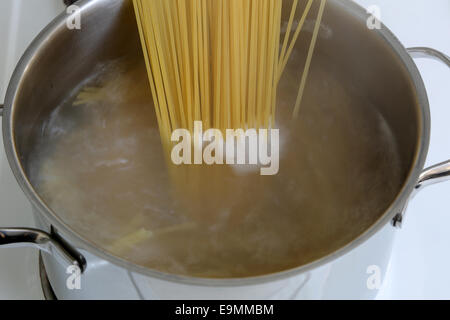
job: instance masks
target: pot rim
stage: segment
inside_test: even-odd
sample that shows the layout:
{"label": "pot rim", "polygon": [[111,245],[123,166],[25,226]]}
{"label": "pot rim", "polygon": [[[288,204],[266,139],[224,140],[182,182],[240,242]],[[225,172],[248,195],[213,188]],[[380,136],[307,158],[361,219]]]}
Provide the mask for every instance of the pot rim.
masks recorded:
{"label": "pot rim", "polygon": [[[25,52],[17,65],[10,82],[6,94],[3,118],[3,140],[8,161],[13,173],[21,188],[33,206],[62,236],[70,245],[88,252],[126,270],[132,271],[142,275],[167,281],[190,285],[224,287],[236,287],[246,285],[256,285],[281,280],[308,272],[340,257],[362,244],[390,222],[403,208],[408,201],[418,181],[424,166],[428,150],[430,138],[430,110],[426,90],[421,76],[413,60],[405,48],[391,31],[383,23],[381,29],[373,31],[387,43],[392,51],[398,56],[409,74],[416,93],[417,105],[420,113],[418,144],[411,169],[400,192],[390,206],[378,220],[362,234],[345,246],[315,261],[299,267],[284,271],[260,276],[242,278],[214,279],[183,276],[161,272],[144,267],[115,256],[100,248],[77,233],[51,210],[43,201],[35,191],[27,177],[18,157],[13,132],[13,107],[24,76],[35,55],[46,41],[50,40],[55,30],[65,26],[67,16],[64,11],[48,25],[34,40]],[[334,2],[359,20],[367,21],[368,15],[364,8],[350,0],[328,0]],[[76,3],[83,10],[94,4],[96,0],[81,0]]]}

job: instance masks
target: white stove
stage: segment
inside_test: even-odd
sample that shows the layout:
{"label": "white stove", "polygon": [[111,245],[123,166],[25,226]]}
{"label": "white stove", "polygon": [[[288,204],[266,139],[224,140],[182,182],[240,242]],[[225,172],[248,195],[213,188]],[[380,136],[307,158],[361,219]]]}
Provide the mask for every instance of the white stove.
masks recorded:
{"label": "white stove", "polygon": [[[448,248],[450,244],[450,205],[448,201],[450,182],[431,187],[423,191],[411,202],[403,228],[398,232],[389,269],[383,286],[378,295],[379,299],[450,299],[450,254]],[[429,46],[450,55],[450,0],[355,0],[366,8],[375,5],[380,8],[382,21],[393,31],[406,47],[419,46]],[[34,36],[55,16],[64,9],[62,0],[41,0],[37,1],[17,0],[1,0],[0,5],[0,42],[5,44],[0,51],[0,101],[2,101],[10,75],[20,56]],[[450,158],[450,89],[450,70],[437,62],[420,60],[418,65],[424,79],[429,95],[432,117],[432,140],[427,164],[434,164]],[[38,252],[33,249],[2,249],[0,251],[0,299],[44,299],[39,272]],[[2,147],[0,153],[0,225],[4,227],[33,227],[30,205],[18,186],[8,166],[4,152]]]}

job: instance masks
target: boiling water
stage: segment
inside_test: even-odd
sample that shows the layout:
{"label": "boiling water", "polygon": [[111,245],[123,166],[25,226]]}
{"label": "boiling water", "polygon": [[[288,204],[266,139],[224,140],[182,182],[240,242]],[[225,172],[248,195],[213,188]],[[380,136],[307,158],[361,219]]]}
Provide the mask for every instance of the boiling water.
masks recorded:
{"label": "boiling water", "polygon": [[298,79],[286,77],[279,89],[278,117],[281,139],[280,170],[277,176],[260,176],[258,171],[237,171],[227,166],[174,167],[167,164],[162,148],[143,64],[123,60],[105,65],[68,101],[54,110],[43,128],[31,170],[32,182],[43,199],[54,212],[79,234],[114,254],[140,265],[166,272],[192,276],[221,278],[263,275],[300,266],[332,252],[353,240],[377,220],[393,200],[401,185],[398,154],[391,131],[383,119],[369,103],[333,78],[324,67],[315,69],[311,76],[299,120],[292,121],[291,114],[297,90]]}

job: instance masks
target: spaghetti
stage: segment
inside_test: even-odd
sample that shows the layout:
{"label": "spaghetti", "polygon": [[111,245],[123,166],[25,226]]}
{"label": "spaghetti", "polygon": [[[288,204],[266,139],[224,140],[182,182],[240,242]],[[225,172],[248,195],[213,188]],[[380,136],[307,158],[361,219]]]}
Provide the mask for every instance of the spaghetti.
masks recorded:
{"label": "spaghetti", "polygon": [[[243,128],[266,128],[274,126],[278,84],[314,1],[308,0],[293,34],[294,22],[300,0],[293,0],[285,38],[280,42],[282,6],[282,0],[133,0],[145,60],[156,113],[163,141],[170,141],[171,132],[179,128],[186,128],[192,132],[194,121],[202,121],[204,128],[216,128],[221,130]],[[298,114],[307,80],[326,0],[321,0],[320,6],[294,110],[294,117]]]}

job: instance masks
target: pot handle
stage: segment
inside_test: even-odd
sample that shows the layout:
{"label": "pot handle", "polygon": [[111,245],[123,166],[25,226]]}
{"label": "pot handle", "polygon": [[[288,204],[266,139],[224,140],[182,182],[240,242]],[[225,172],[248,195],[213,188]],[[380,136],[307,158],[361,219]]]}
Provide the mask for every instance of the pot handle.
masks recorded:
{"label": "pot handle", "polygon": [[[414,195],[425,187],[441,182],[450,180],[450,160],[438,164],[424,170],[420,176],[413,195]],[[426,58],[436,60],[441,62],[445,64],[450,68],[450,57],[443,53],[431,48],[423,47],[415,47],[407,49],[410,54],[413,58]],[[393,225],[397,227],[401,227],[405,212],[403,212],[398,214],[393,221]]]}
{"label": "pot handle", "polygon": [[80,254],[77,258],[70,248],[66,248],[61,242],[57,240],[49,234],[40,230],[28,228],[0,228],[0,247],[12,248],[27,247],[33,247],[52,255],[58,262],[62,266],[67,269],[67,268],[75,266],[79,268],[82,273],[85,269],[86,263],[85,259]]}

